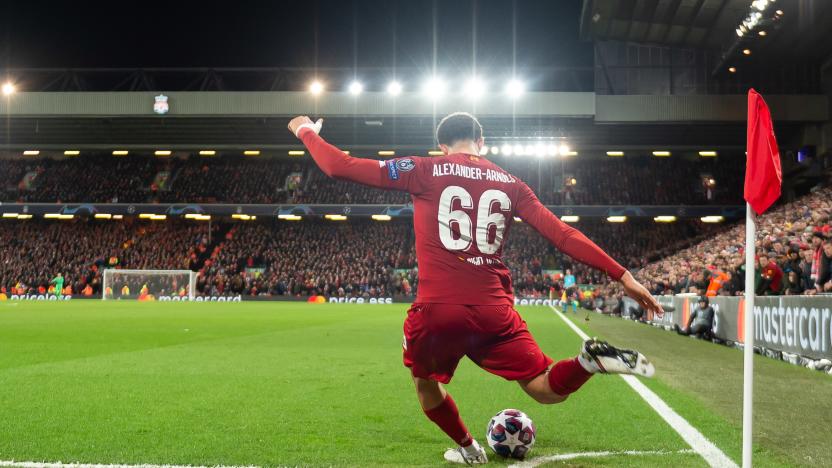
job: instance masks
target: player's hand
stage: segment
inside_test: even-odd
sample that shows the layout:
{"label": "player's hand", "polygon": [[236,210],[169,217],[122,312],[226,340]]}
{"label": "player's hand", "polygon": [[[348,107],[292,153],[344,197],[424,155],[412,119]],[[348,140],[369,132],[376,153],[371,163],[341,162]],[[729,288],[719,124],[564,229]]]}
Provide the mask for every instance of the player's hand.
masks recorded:
{"label": "player's hand", "polygon": [[294,118],[289,122],[288,127],[291,132],[297,137],[299,132],[302,128],[308,128],[312,130],[317,134],[319,134],[322,127],[323,119],[318,119],[315,123],[307,116],[299,116]]}
{"label": "player's hand", "polygon": [[625,272],[620,281],[624,288],[626,294],[634,300],[646,310],[651,312],[660,318],[663,317],[664,311],[661,306],[645,287],[638,282],[632,275],[630,272]]}

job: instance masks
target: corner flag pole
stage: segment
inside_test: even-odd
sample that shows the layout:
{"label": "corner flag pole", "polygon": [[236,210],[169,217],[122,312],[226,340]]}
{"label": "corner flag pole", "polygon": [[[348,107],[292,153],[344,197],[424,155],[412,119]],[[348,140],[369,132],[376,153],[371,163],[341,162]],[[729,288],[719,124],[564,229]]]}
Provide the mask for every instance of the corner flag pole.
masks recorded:
{"label": "corner flag pole", "polygon": [[764,213],[781,195],[782,175],[780,157],[769,109],[763,98],[753,89],[748,90],[747,152],[744,197],[747,202],[746,227],[745,301],[743,331],[744,347],[743,420],[743,434],[742,467],[752,468],[753,388],[755,274],[756,216]]}
{"label": "corner flag pole", "polygon": [[755,257],[756,221],[754,213],[750,204],[746,202],[746,220],[745,277],[744,332],[744,371],[743,394],[743,415],[742,464],[743,468],[752,468],[752,463],[753,388],[754,327],[753,322],[753,317],[755,294]]}

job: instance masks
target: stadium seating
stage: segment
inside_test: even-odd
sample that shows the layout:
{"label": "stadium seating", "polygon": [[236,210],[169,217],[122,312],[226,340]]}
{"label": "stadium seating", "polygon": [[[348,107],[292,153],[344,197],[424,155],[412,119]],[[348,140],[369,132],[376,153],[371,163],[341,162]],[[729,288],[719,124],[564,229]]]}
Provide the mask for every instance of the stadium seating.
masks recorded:
{"label": "stadium seating", "polygon": [[[0,284],[6,293],[47,291],[49,280],[62,271],[71,290],[77,294],[86,289],[96,296],[101,293],[101,271],[109,267],[136,269],[191,269],[199,272],[197,288],[201,295],[280,295],[303,296],[316,295],[364,297],[414,296],[418,287],[412,227],[409,221],[383,223],[357,220],[341,223],[306,220],[301,222],[212,223],[210,239],[207,224],[172,220],[157,222],[139,220],[113,221],[78,221],[7,221],[0,222],[0,242],[8,246],[10,253],[0,267]],[[689,242],[706,228],[697,222],[682,222],[657,226],[651,221],[636,221],[618,225],[586,220],[576,226],[629,266],[639,266]],[[581,283],[604,283],[606,278],[598,272],[571,262],[526,224],[515,224],[505,250],[505,261],[514,276],[518,294],[528,296],[546,295],[550,283],[543,271],[572,267]],[[647,235],[646,223],[656,228]]]}
{"label": "stadium seating", "polygon": [[[758,219],[758,236],[757,255],[765,255],[779,268],[783,275],[782,279],[759,291],[760,294],[811,294],[832,292],[829,257],[821,251],[816,258],[812,238],[817,236],[819,242],[828,242],[832,237],[832,187],[817,189],[808,195],[770,210]],[[718,234],[647,265],[637,275],[656,294],[668,294],[676,292],[690,292],[705,295],[712,288],[711,294],[728,295],[738,295],[744,291],[744,224],[738,224]],[[814,262],[820,260],[823,264],[815,266],[821,277],[819,287],[811,276]]]}
{"label": "stadium seating", "polygon": [[[2,188],[3,201],[36,202],[112,202],[287,203],[404,204],[410,200],[405,193],[387,192],[327,178],[307,157],[295,160],[227,155],[218,157],[163,158],[138,155],[116,157],[108,155],[83,155],[65,159],[0,159],[0,175],[6,183]],[[624,160],[618,158],[545,161],[537,159],[495,159],[496,163],[526,181],[546,204],[574,205],[579,204],[741,204],[737,191],[724,190],[740,183],[739,158],[699,161],[676,158],[629,157]],[[709,179],[715,180],[711,187],[702,184]]]}

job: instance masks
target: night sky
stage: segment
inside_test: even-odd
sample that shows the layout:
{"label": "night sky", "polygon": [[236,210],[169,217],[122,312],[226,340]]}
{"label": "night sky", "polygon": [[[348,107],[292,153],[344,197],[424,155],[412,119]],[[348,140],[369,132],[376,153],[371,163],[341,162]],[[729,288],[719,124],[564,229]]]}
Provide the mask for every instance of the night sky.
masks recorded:
{"label": "night sky", "polygon": [[510,69],[515,60],[518,70],[531,67],[592,65],[592,45],[577,39],[581,0],[406,0],[208,1],[147,1],[135,2],[4,0],[0,4],[0,68],[43,67],[267,67],[271,66],[322,67],[406,67],[431,68],[435,57],[439,69],[470,69],[476,60],[477,69]]}

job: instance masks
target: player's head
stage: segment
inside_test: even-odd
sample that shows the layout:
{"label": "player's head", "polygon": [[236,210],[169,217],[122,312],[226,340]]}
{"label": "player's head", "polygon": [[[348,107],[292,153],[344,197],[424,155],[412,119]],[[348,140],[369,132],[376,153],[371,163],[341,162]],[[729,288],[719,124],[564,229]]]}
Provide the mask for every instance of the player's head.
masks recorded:
{"label": "player's head", "polygon": [[460,144],[469,144],[479,152],[484,143],[482,126],[474,116],[465,112],[457,112],[448,115],[441,120],[436,129],[436,140],[439,147],[445,154],[449,154],[452,148]]}

